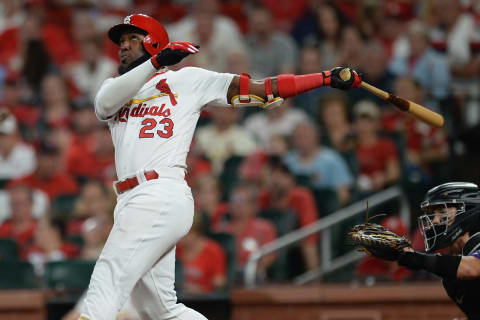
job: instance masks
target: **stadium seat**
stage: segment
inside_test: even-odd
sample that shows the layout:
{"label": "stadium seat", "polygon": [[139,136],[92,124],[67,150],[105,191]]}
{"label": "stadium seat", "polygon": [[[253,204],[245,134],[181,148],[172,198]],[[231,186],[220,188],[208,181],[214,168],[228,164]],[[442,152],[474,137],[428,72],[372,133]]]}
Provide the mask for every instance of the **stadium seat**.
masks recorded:
{"label": "stadium seat", "polygon": [[280,210],[272,209],[270,210],[263,210],[259,213],[259,217],[266,219],[273,223],[276,228],[277,236],[281,236],[290,232],[297,228],[298,224],[297,220],[296,215],[293,211],[289,210]]}
{"label": "stadium seat", "polygon": [[5,261],[0,263],[0,289],[24,289],[37,288],[38,286],[36,282],[33,265],[27,262],[13,261]]}
{"label": "stadium seat", "polygon": [[311,189],[313,188],[313,185],[311,177],[309,175],[299,174],[297,175],[295,175],[295,180],[298,185],[301,186]]}
{"label": "stadium seat", "polygon": [[0,264],[1,262],[10,261],[14,261],[18,260],[18,247],[16,241],[12,239],[4,238],[0,240]]}
{"label": "stadium seat", "polygon": [[95,263],[95,261],[77,260],[73,260],[69,261],[59,261],[46,263],[45,270],[44,280],[46,287],[60,290],[79,291],[85,290],[88,286]]}
{"label": "stadium seat", "polygon": [[80,249],[84,246],[84,240],[82,236],[76,235],[71,235],[73,236],[68,236],[65,240],[74,244]]}
{"label": "stadium seat", "polygon": [[222,188],[223,193],[222,198],[225,200],[229,199],[230,193],[234,187],[237,183],[239,178],[238,170],[244,158],[240,156],[231,156],[225,161],[224,165],[223,170],[219,178]]}
{"label": "stadium seat", "polygon": [[56,215],[66,217],[70,216],[73,211],[77,195],[60,195],[53,200],[52,206],[52,210],[55,214]]}
{"label": "stadium seat", "polygon": [[0,179],[0,189],[6,188],[5,187],[8,183],[10,180],[11,179]]}
{"label": "stadium seat", "polygon": [[175,290],[178,292],[176,293],[181,292],[183,291],[184,281],[184,275],[183,266],[182,262],[178,259],[176,259],[175,264]]}
{"label": "stadium seat", "polygon": [[337,193],[334,189],[328,188],[318,188],[313,190],[313,192],[317,206],[320,218],[324,217],[341,208]]}
{"label": "stadium seat", "polygon": [[340,154],[345,161],[354,179],[358,176],[359,166],[357,157],[355,151],[351,150],[349,151],[341,152]]}
{"label": "stadium seat", "polygon": [[227,283],[227,288],[231,288],[235,282],[236,272],[236,248],[235,237],[228,233],[213,233],[208,236],[221,245],[226,255],[227,261],[227,277],[226,275]]}

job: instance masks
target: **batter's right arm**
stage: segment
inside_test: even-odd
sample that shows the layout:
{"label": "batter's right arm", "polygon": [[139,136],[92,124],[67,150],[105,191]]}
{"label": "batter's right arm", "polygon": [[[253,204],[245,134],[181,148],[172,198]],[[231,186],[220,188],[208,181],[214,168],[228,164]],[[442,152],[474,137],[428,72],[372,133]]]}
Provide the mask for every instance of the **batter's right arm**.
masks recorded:
{"label": "batter's right arm", "polygon": [[148,59],[147,61],[126,73],[118,77],[105,80],[95,98],[95,110],[99,119],[106,120],[112,116],[133,97],[150,78],[154,75],[157,70]]}
{"label": "batter's right arm", "polygon": [[[251,80],[248,74],[243,74],[233,78],[227,92],[227,99],[234,107],[251,106],[260,106],[269,109],[280,105],[283,99],[296,96],[304,92],[323,86],[330,86],[334,88],[345,90],[359,87],[361,81],[361,77],[355,70],[348,68],[338,67],[328,71],[324,71],[320,73],[302,75],[284,74],[274,77],[268,77],[262,80]],[[349,80],[345,81],[339,76],[341,71],[350,73]]]}

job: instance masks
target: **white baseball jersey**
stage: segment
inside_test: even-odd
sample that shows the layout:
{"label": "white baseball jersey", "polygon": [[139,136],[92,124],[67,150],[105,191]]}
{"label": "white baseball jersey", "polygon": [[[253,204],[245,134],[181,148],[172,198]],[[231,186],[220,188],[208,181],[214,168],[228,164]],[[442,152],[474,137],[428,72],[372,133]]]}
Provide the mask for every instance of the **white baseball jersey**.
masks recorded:
{"label": "white baseball jersey", "polygon": [[129,296],[142,319],[176,319],[207,320],[201,314],[177,302],[174,285],[175,277],[175,245],[189,230],[193,222],[194,206],[191,190],[183,178],[187,155],[201,108],[208,103],[228,105],[226,99],[228,88],[234,75],[217,73],[197,68],[185,68],[178,71],[159,72],[147,61],[119,77],[105,81],[96,96],[95,111],[100,120],[107,120],[115,147],[116,168],[119,181],[132,176],[142,177],[141,172],[157,169],[159,178],[143,182],[127,192],[120,194],[114,212],[114,225],[94,269],[88,291],[84,300],[81,319],[98,320],[113,320]]}
{"label": "white baseball jersey", "polygon": [[[110,128],[115,149],[115,160],[118,179],[122,180],[139,172],[164,167],[175,167],[186,168],[186,158],[200,113],[202,107],[209,103],[228,105],[226,97],[229,86],[234,76],[233,74],[218,73],[194,67],[187,67],[177,71],[156,72],[129,101],[107,120]],[[100,109],[96,106],[96,112],[99,119],[105,120]],[[100,91],[114,79],[110,78],[103,83]]]}

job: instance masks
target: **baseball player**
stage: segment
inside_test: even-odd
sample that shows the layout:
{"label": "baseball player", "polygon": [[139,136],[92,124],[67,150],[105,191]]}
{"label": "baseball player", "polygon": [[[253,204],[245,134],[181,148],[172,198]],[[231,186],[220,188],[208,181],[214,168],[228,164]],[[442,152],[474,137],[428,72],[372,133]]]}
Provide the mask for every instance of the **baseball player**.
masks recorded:
{"label": "baseball player", "polygon": [[[114,213],[114,225],[104,248],[96,264],[84,303],[80,320],[112,320],[130,295],[134,305],[142,319],[205,319],[201,314],[176,302],[174,282],[175,245],[190,229],[193,217],[193,200],[191,191],[184,179],[187,153],[201,109],[208,103],[233,107],[257,106],[270,109],[280,105],[284,99],[318,87],[327,85],[344,90],[359,86],[361,78],[355,71],[348,68],[337,68],[319,73],[298,76],[286,74],[253,82],[247,74],[238,75],[218,73],[188,66],[174,73],[165,67],[179,62],[188,55],[197,53],[200,47],[188,42],[169,42],[168,35],[163,26],[153,18],[142,14],[134,14],[126,17],[123,23],[112,27],[108,34],[110,39],[120,46],[120,76],[108,79],[103,83],[95,98],[95,111],[98,118],[108,122],[115,148],[115,160],[118,179],[113,185],[118,198]],[[343,70],[350,76],[349,81],[343,81],[338,74]]]}
{"label": "baseball player", "polygon": [[[476,184],[463,182],[451,182],[434,187],[428,191],[421,205],[423,213],[419,218],[419,228],[424,238],[426,253],[415,252],[410,246],[410,242],[381,227],[371,223],[355,226],[356,231],[351,232],[356,236],[365,237],[365,241],[360,239],[360,246],[375,257],[387,260],[397,260],[398,264],[412,270],[425,270],[442,278],[443,284],[447,293],[450,297],[470,319],[480,319],[480,312],[477,305],[478,298],[477,291],[480,284],[480,190]],[[431,254],[440,249],[446,249],[447,254]],[[398,239],[402,248],[397,253],[395,248]],[[363,233],[357,233],[360,228],[365,228]],[[403,246],[403,242],[408,244]]]}
{"label": "baseball player", "polygon": [[[419,226],[424,238],[426,253],[415,252],[410,248],[405,248],[405,252],[399,258],[399,264],[413,270],[423,269],[441,277],[444,288],[449,296],[470,319],[480,319],[480,312],[478,306],[478,288],[480,284],[480,190],[476,184],[463,182],[451,182],[434,187],[428,191],[421,205],[423,215],[419,217]],[[431,254],[437,250],[448,247],[449,254]]]}

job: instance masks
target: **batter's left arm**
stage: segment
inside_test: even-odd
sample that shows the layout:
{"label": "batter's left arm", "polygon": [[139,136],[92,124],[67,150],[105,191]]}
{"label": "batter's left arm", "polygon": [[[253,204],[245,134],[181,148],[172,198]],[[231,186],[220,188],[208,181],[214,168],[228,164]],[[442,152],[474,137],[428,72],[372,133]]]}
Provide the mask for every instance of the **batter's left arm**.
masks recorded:
{"label": "batter's left arm", "polygon": [[[293,97],[310,90],[324,86],[329,86],[344,90],[359,87],[361,81],[361,77],[355,70],[348,68],[338,67],[326,72],[302,75],[284,74],[273,77],[268,77],[262,80],[253,80],[246,74],[234,77],[228,89],[227,95],[227,99],[234,107],[253,106],[259,106],[270,109],[281,104],[285,98]],[[340,77],[340,72],[347,69],[350,74],[349,80],[345,81]]]}
{"label": "batter's left arm", "polygon": [[134,96],[142,87],[160,68],[178,63],[184,58],[191,54],[198,53],[198,46],[189,42],[170,42],[164,49],[148,60],[117,78],[112,78],[105,80],[95,98],[95,109],[97,116],[104,121],[112,116],[126,103],[134,97]]}

